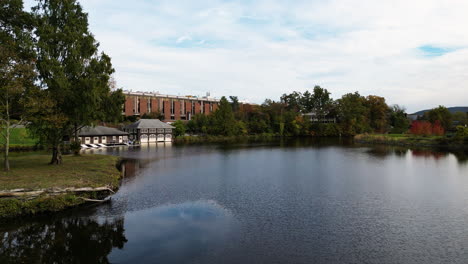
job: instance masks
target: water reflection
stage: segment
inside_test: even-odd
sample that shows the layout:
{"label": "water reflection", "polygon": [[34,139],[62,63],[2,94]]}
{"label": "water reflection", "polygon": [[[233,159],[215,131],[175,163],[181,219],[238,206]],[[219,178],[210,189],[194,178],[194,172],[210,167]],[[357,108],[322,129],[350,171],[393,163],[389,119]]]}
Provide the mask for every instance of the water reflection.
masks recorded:
{"label": "water reflection", "polygon": [[111,252],[113,248],[123,248],[127,240],[124,234],[124,222],[123,218],[101,220],[85,217],[87,218],[57,218],[54,220],[47,219],[47,220],[12,226],[5,230],[0,230],[0,263],[109,263],[107,256]]}
{"label": "water reflection", "polygon": [[162,206],[140,211],[127,213],[125,217],[125,228],[128,233],[128,242],[124,249],[112,251],[109,259],[113,262],[158,263],[180,263],[215,254],[217,250],[222,249],[225,242],[232,238],[236,223],[232,214],[214,201],[196,201]]}

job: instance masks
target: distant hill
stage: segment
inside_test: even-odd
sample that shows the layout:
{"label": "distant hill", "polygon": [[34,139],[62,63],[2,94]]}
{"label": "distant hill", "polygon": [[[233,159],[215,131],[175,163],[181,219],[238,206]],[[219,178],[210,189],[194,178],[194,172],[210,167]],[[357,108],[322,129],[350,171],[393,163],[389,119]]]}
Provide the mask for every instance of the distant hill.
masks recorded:
{"label": "distant hill", "polygon": [[[468,112],[468,106],[458,106],[456,107],[450,107],[446,108],[452,113],[459,112],[464,112],[464,113]],[[424,115],[424,113],[425,113],[431,110],[432,109],[426,109],[428,110],[423,110],[416,112],[410,115]]]}

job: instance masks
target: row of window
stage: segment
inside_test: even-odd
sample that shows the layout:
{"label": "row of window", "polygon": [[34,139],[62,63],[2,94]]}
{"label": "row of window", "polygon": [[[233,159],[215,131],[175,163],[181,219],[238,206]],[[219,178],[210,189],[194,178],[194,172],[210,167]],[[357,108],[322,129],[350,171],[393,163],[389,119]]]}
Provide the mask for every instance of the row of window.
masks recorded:
{"label": "row of window", "polygon": [[[172,131],[172,129],[161,129],[163,128],[158,129],[154,128],[149,128],[151,129],[140,129],[140,133],[171,133]],[[137,133],[138,129],[129,129],[128,132],[131,133]]]}
{"label": "row of window", "polygon": [[[180,115],[184,115],[190,111],[185,109],[185,101],[183,100],[178,101],[174,100],[165,100],[161,98],[158,98],[159,111],[163,114],[165,113],[165,104],[170,103],[170,111],[171,115],[175,115],[175,104],[180,102]],[[197,102],[200,106],[200,113],[205,113],[205,104],[209,103],[209,111],[212,112],[213,110],[213,102],[197,101],[190,101],[191,103],[191,113],[195,113],[195,105]],[[133,112],[136,114],[141,113],[140,101],[140,97],[133,97],[134,103],[134,107]],[[153,105],[153,99],[146,99],[147,109],[148,113],[154,112]],[[125,103],[123,106],[123,113],[126,109]]]}
{"label": "row of window", "polygon": [[126,136],[111,136],[113,137],[108,139],[108,137],[107,136],[103,136],[99,137],[100,136],[97,136],[93,137],[85,137],[83,142],[81,143],[87,144],[91,144],[91,138],[93,139],[92,143],[121,143],[128,140],[128,137]]}
{"label": "row of window", "polygon": [[172,131],[172,129],[161,129],[151,128],[149,129],[141,129],[141,131],[139,132],[144,133],[171,133]]}

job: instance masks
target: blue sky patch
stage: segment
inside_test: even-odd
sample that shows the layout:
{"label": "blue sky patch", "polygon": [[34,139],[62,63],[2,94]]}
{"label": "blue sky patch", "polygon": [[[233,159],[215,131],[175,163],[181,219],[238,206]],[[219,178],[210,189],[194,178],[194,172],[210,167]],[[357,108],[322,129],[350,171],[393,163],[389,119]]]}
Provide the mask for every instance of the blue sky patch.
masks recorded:
{"label": "blue sky patch", "polygon": [[421,51],[422,51],[423,55],[427,57],[434,57],[441,56],[454,51],[457,49],[453,48],[441,47],[430,45],[424,45],[417,48]]}

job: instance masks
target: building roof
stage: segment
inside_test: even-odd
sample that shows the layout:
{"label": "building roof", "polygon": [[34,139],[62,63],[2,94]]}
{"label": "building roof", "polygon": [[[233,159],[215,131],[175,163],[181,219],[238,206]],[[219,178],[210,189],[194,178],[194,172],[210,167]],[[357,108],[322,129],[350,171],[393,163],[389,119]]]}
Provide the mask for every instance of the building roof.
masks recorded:
{"label": "building roof", "polygon": [[177,99],[192,100],[196,101],[197,100],[201,101],[218,102],[220,101],[220,99],[212,97],[211,98],[208,94],[205,96],[197,96],[185,95],[187,96],[173,95],[161,94],[158,92],[153,92],[131,91],[125,90],[122,92],[126,95],[133,96],[144,96],[151,97],[164,98]]}
{"label": "building roof", "polygon": [[97,126],[93,127],[87,126],[79,130],[78,135],[81,136],[105,136],[124,135],[128,135],[128,133],[114,128],[102,126]]}
{"label": "building roof", "polygon": [[132,129],[151,128],[162,128],[172,129],[176,128],[172,126],[163,122],[158,119],[141,119],[136,122],[125,127],[127,129]]}

